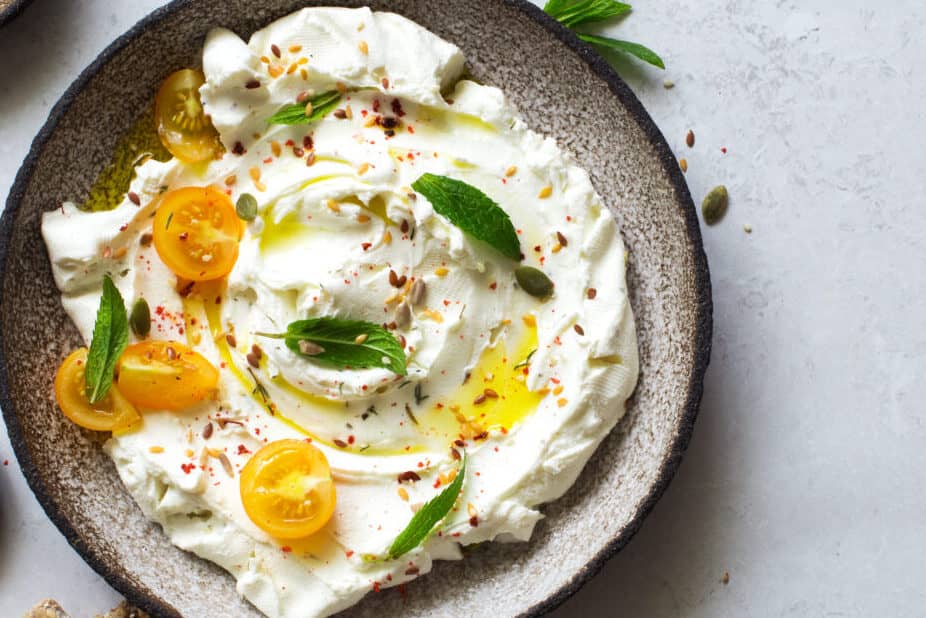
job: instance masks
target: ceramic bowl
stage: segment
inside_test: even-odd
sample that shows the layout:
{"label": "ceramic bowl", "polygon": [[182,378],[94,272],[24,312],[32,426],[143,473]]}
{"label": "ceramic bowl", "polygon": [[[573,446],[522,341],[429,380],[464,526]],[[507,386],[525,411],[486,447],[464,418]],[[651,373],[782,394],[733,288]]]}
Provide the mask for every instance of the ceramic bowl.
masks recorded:
{"label": "ceramic bowl", "polygon": [[32,0],[0,0],[0,28],[13,19],[24,9],[26,5],[30,4]]}
{"label": "ceramic bowl", "polygon": [[[691,436],[709,356],[712,327],[710,281],[695,210],[676,161],[658,129],[626,85],[595,52],[532,5],[521,0],[460,0],[450,3],[398,0],[371,2],[372,8],[399,12],[462,48],[475,78],[503,88],[533,128],[556,138],[586,169],[620,225],[629,250],[629,288],[639,336],[641,379],[625,417],[599,448],[566,496],[542,508],[545,515],[529,544],[487,544],[467,550],[463,561],[438,563],[433,572],[408,586],[406,597],[393,589],[369,595],[346,616],[504,616],[543,613],[568,598],[632,537],[673,476]],[[204,36],[211,27],[222,25],[246,36],[275,19],[310,3],[303,0],[178,0],[154,12],[109,46],[78,78],[55,106],[17,177],[0,224],[0,401],[14,448],[28,482],[51,519],[88,563],[131,601],[157,616],[258,616],[257,611],[237,595],[233,579],[216,566],[173,547],[159,527],[147,521],[122,486],[113,464],[100,448],[106,436],[78,429],[56,410],[51,388],[55,369],[68,351],[82,343],[60,304],[40,232],[40,214],[67,200],[83,200],[94,177],[107,164],[117,139],[151,102],[161,80],[175,69],[199,65]]]}

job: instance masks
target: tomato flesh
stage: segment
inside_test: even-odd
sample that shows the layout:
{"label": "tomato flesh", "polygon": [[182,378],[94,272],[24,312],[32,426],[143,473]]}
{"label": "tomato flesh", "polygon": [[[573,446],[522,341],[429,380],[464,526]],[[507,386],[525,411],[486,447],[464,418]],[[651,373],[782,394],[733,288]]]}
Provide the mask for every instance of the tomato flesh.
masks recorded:
{"label": "tomato flesh", "polygon": [[218,134],[204,110],[198,90],[206,82],[202,72],[190,69],[182,69],[171,74],[162,84],[157,95],[155,105],[155,115],[158,134],[161,141],[171,154],[182,161],[190,163],[212,159],[221,154],[222,149]]}
{"label": "tomato flesh", "polygon": [[319,449],[305,441],[291,439],[272,442],[257,451],[242,469],[240,480],[240,494],[245,511],[254,524],[272,536],[282,539],[294,539],[303,538],[320,530],[332,517],[336,502],[336,494],[327,459]]}
{"label": "tomato flesh", "polygon": [[153,409],[177,411],[199,402],[213,394],[217,386],[219,374],[207,359],[194,350],[181,343],[169,341],[145,341],[128,346],[120,358],[117,367],[118,376],[117,385],[124,396],[136,406]]}
{"label": "tomato flesh", "polygon": [[230,198],[223,192],[213,187],[184,187],[164,194],[158,207],[152,230],[155,247],[161,259],[176,275],[191,281],[206,281],[220,278],[232,271],[238,256],[239,242],[243,229]]}
{"label": "tomato flesh", "polygon": [[106,396],[98,402],[91,404],[86,394],[85,372],[88,352],[87,348],[81,348],[71,353],[63,362],[57,371],[54,386],[57,403],[65,416],[79,426],[96,431],[118,431],[126,429],[141,421],[141,417],[133,405],[125,398],[116,385],[112,386]]}

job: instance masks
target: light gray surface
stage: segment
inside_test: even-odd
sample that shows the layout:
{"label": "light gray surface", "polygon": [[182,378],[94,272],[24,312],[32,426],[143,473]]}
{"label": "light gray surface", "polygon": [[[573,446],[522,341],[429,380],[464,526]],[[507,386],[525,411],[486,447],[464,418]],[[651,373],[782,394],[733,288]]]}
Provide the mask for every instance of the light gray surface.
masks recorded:
{"label": "light gray surface", "polygon": [[[733,200],[726,220],[704,233],[714,286],[715,320],[714,353],[695,437],[680,473],[636,539],[556,615],[701,616],[921,616],[924,607],[926,479],[925,429],[919,403],[926,393],[917,371],[926,360],[924,280],[919,275],[926,218],[921,140],[926,139],[926,70],[919,60],[926,52],[926,4],[898,0],[877,7],[858,1],[820,0],[774,6],[735,0],[639,2],[635,16],[614,31],[649,44],[663,54],[677,88],[665,91],[661,72],[621,63],[621,70],[679,154],[689,160],[688,180],[697,201],[716,182],[727,183]],[[0,33],[0,195],[5,196],[33,135],[71,79],[110,41],[160,1],[38,0]],[[12,460],[0,473],[0,614],[16,616],[42,597],[55,596],[78,618],[109,608],[118,598],[80,559],[46,519]],[[683,144],[689,126],[698,136],[693,150]],[[0,460],[12,457],[5,434],[0,442]]]}

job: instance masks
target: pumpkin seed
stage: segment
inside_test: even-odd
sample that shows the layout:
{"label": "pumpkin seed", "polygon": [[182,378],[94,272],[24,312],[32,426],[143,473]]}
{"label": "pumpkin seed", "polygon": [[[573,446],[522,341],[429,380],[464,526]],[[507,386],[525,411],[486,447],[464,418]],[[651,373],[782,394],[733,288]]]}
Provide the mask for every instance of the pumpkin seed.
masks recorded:
{"label": "pumpkin seed", "polygon": [[533,296],[539,298],[544,298],[552,293],[554,285],[552,281],[541,271],[535,268],[528,266],[519,266],[515,271],[515,276],[518,283],[524,291]]}
{"label": "pumpkin seed", "polygon": [[245,221],[253,221],[257,215],[258,206],[256,198],[252,195],[248,193],[243,193],[238,199],[236,205],[236,212],[239,218]]}
{"label": "pumpkin seed", "polygon": [[149,334],[151,326],[149,305],[144,298],[139,298],[133,306],[130,317],[130,323],[133,333],[140,338],[144,338]]}
{"label": "pumpkin seed", "polygon": [[325,351],[323,347],[311,341],[307,340],[300,340],[298,344],[300,352],[301,353],[308,356],[315,356],[320,354]]}
{"label": "pumpkin seed", "polygon": [[704,199],[702,203],[702,215],[706,224],[713,225],[720,221],[723,217],[728,207],[729,199],[727,188],[723,185],[719,185],[710,191]]}

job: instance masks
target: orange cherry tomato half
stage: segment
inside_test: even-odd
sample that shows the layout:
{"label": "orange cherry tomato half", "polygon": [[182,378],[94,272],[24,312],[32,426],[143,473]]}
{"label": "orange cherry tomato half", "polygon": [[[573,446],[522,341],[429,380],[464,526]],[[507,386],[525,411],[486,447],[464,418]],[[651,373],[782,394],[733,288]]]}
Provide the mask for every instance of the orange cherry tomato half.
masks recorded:
{"label": "orange cherry tomato half", "polygon": [[128,346],[117,363],[117,384],[124,397],[137,406],[146,408],[175,411],[184,409],[204,399],[213,393],[217,386],[219,374],[207,359],[194,350],[183,344],[171,341],[145,341]]}
{"label": "orange cherry tomato half", "polygon": [[199,89],[206,81],[202,72],[190,69],[183,69],[173,73],[165,79],[158,92],[155,103],[155,119],[160,140],[172,155],[185,162],[197,162],[215,158],[222,150],[218,134],[205,112],[200,98]]}
{"label": "orange cherry tomato half", "polygon": [[71,353],[63,362],[57,371],[54,386],[57,403],[66,417],[79,426],[96,431],[118,431],[129,427],[139,422],[141,418],[134,406],[122,394],[114,384],[105,397],[97,403],[91,404],[86,394],[85,371],[88,352],[87,348],[81,348]]}
{"label": "orange cherry tomato half", "polygon": [[191,281],[205,281],[221,278],[231,271],[237,259],[242,227],[230,198],[223,192],[213,187],[186,187],[163,194],[153,224],[153,239],[158,254],[164,263],[178,276]]}
{"label": "orange cherry tomato half", "polygon": [[302,440],[288,439],[269,443],[254,454],[241,471],[240,488],[242,503],[247,514],[254,524],[272,536],[282,539],[294,539],[306,537],[320,530],[330,519],[334,511],[336,500],[335,488],[326,457],[318,448]]}

